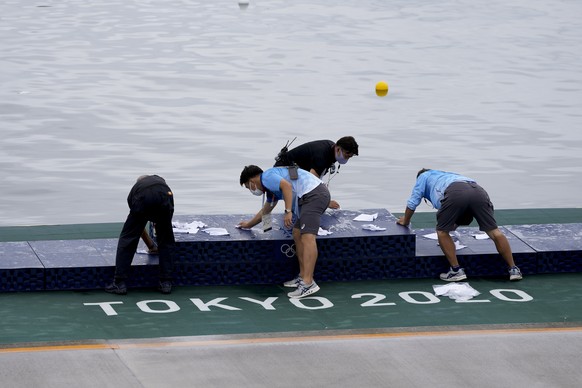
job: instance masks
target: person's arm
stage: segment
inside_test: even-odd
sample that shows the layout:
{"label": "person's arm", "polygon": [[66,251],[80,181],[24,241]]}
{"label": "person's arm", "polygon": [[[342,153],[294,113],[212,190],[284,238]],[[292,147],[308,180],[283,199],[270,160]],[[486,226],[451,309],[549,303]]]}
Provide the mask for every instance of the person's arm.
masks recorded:
{"label": "person's arm", "polygon": [[292,184],[285,179],[281,179],[280,184],[280,188],[283,195],[283,199],[285,204],[285,208],[284,223],[287,228],[291,228],[292,226],[293,215],[292,211],[293,207],[293,191]]}
{"label": "person's arm", "polygon": [[144,229],[142,232],[141,237],[148,249],[148,253],[157,253],[157,246],[153,240],[151,238],[148,232]]}
{"label": "person's arm", "polygon": [[407,205],[404,216],[400,217],[396,222],[401,225],[408,226],[415,211],[415,210],[421,202],[424,194],[427,183],[426,178],[426,174],[421,174],[417,179],[412,191],[411,195],[407,201]]}
{"label": "person's arm", "polygon": [[407,207],[405,210],[405,214],[397,220],[397,223],[404,226],[408,226],[415,211]]}
{"label": "person's arm", "polygon": [[277,200],[273,202],[265,202],[265,203],[261,209],[252,219],[247,221],[243,221],[238,224],[238,227],[249,229],[260,223],[264,214],[269,214],[277,204]]}

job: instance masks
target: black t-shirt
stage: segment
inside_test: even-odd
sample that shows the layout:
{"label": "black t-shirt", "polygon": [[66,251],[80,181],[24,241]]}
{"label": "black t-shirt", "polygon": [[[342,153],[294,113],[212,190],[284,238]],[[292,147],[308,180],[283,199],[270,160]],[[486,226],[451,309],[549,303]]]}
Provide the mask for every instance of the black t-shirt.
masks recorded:
{"label": "black t-shirt", "polygon": [[[319,177],[320,177],[336,162],[334,148],[335,143],[330,140],[316,140],[298,146],[293,149],[288,151],[286,155],[289,162],[296,163],[301,168],[308,171],[314,169]],[[282,165],[277,163],[276,162],[275,166]]]}

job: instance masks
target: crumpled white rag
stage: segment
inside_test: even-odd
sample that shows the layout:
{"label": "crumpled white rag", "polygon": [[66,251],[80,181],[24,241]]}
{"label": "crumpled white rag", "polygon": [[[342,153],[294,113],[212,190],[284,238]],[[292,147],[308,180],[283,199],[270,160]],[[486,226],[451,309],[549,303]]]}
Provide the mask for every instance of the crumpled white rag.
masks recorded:
{"label": "crumpled white rag", "polygon": [[469,283],[463,282],[456,282],[443,285],[432,285],[436,296],[447,296],[452,299],[458,302],[463,302],[471,299],[474,297],[479,295],[480,293],[469,285]]}
{"label": "crumpled white rag", "polygon": [[208,233],[209,235],[216,236],[229,235],[228,231],[224,228],[204,228],[206,229],[202,229],[202,231]]}
{"label": "crumpled white rag", "polygon": [[386,228],[377,226],[373,224],[364,224],[363,226],[362,224],[362,229],[373,231],[382,231],[386,230]]}
{"label": "crumpled white rag", "polygon": [[[423,235],[425,238],[433,240],[438,240],[438,236],[436,232],[435,233],[427,234]],[[458,240],[454,239],[455,249],[458,250],[465,248],[466,248],[466,246],[461,244]],[[456,236],[452,236],[450,237],[454,237]]]}
{"label": "crumpled white rag", "polygon": [[323,229],[324,228],[319,227],[318,234],[319,236],[323,236],[330,235],[333,233],[331,231]]}
{"label": "crumpled white rag", "polygon": [[378,214],[379,213],[375,213],[373,214],[361,214],[354,218],[353,220],[356,221],[361,221],[368,222],[373,221],[377,218]]}
{"label": "crumpled white rag", "polygon": [[189,223],[185,223],[177,222],[173,221],[175,222],[172,222],[173,231],[174,233],[178,233],[195,234],[202,228],[206,226],[203,222],[199,221],[193,221]]}

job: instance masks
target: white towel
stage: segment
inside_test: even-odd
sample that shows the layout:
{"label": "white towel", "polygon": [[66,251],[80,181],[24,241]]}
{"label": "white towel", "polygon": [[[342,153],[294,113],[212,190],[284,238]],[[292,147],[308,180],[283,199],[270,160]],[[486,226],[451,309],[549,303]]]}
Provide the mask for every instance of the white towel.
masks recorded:
{"label": "white towel", "polygon": [[450,283],[445,285],[432,285],[436,296],[448,296],[449,298],[459,302],[467,301],[480,294],[480,293],[469,285],[469,283],[461,282],[454,283]]}
{"label": "white towel", "polygon": [[377,226],[372,224],[364,224],[363,226],[362,224],[362,229],[373,231],[382,231],[386,230],[386,228]]}
{"label": "white towel", "polygon": [[355,221],[359,221],[368,222],[373,221],[377,218],[378,214],[379,213],[375,213],[373,214],[361,214],[354,218],[353,220]]}
{"label": "white towel", "polygon": [[[423,237],[434,240],[438,240],[438,236],[437,233],[433,233],[429,234],[423,235]],[[454,240],[455,248],[457,250],[459,250],[464,248],[467,246],[460,244],[461,243],[457,240]],[[438,243],[437,245],[439,245]]]}
{"label": "white towel", "polygon": [[332,233],[333,232],[323,229],[320,227],[318,231],[318,235],[321,236],[331,235]]}
{"label": "white towel", "polygon": [[203,222],[197,221],[193,221],[189,223],[172,222],[173,231],[174,233],[178,233],[195,234],[202,228],[206,226]]}
{"label": "white towel", "polygon": [[204,228],[206,229],[202,229],[202,231],[207,233],[210,235],[214,236],[218,236],[229,235],[228,231],[224,228]]}

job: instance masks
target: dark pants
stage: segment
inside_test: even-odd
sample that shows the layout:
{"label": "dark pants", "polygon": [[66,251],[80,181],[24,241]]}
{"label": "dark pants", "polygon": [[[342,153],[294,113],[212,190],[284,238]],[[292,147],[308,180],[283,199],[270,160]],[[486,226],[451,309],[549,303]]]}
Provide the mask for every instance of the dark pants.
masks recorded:
{"label": "dark pants", "polygon": [[146,189],[130,203],[135,203],[128,216],[120,235],[117,248],[115,282],[125,281],[128,277],[131,266],[141,235],[148,221],[155,223],[159,255],[160,281],[169,281],[172,277],[173,263],[172,256],[175,242],[171,223],[174,210],[173,198],[168,187],[156,187]]}

